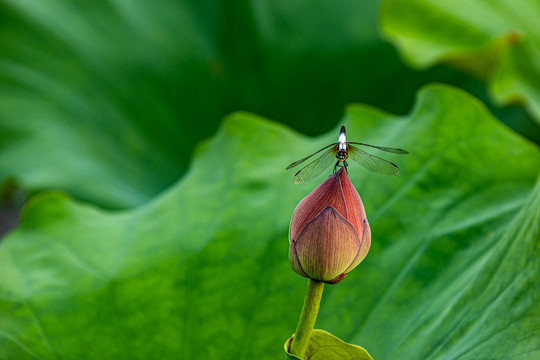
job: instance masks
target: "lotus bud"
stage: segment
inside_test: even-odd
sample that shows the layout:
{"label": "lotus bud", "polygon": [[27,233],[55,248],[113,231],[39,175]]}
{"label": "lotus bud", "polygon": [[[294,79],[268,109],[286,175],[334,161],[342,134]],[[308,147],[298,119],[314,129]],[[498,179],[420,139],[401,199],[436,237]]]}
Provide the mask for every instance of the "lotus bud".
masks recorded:
{"label": "lotus bud", "polygon": [[304,277],[332,284],[338,283],[365,258],[369,250],[371,239],[371,234],[364,207],[358,193],[349,179],[346,169],[342,167],[338,172],[332,175],[317,187],[300,202],[292,215],[289,232],[289,260],[294,271]]}

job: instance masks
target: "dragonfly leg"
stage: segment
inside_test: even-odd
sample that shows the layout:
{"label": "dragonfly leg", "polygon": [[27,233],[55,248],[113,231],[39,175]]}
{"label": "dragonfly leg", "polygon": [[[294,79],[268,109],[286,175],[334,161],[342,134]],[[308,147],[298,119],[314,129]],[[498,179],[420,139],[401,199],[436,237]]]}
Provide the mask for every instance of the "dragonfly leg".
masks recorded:
{"label": "dragonfly leg", "polygon": [[337,172],[339,164],[340,164],[340,161],[338,160],[335,165],[333,170],[333,174],[335,174]]}

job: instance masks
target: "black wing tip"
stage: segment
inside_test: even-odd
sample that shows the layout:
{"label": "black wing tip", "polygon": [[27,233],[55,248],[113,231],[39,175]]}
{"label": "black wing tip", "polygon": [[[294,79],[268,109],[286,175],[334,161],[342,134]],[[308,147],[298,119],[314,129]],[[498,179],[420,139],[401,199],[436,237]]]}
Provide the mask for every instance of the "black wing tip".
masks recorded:
{"label": "black wing tip", "polygon": [[341,125],[340,132],[341,133],[346,133],[345,125]]}
{"label": "black wing tip", "polygon": [[398,165],[395,164],[391,162],[389,163],[395,167],[395,173],[391,174],[391,176],[396,176],[400,175],[400,167],[399,169]]}
{"label": "black wing tip", "polygon": [[400,175],[400,171],[399,168],[395,171],[397,172],[391,173],[387,173],[377,172],[380,174],[387,176],[398,176]]}
{"label": "black wing tip", "polygon": [[394,170],[394,172],[392,173],[375,171],[373,171],[386,176],[399,176],[400,174],[400,168],[395,164],[389,161],[386,162],[393,166]]}
{"label": "black wing tip", "polygon": [[293,183],[296,184],[301,184],[307,182],[304,180],[299,178],[298,175],[302,170],[303,169],[299,170],[294,176],[293,179]]}
{"label": "black wing tip", "polygon": [[400,169],[397,165],[393,163],[388,161],[388,163],[392,166],[393,166],[394,173],[387,172],[383,172],[375,171],[383,175],[390,176],[396,176],[400,175]]}

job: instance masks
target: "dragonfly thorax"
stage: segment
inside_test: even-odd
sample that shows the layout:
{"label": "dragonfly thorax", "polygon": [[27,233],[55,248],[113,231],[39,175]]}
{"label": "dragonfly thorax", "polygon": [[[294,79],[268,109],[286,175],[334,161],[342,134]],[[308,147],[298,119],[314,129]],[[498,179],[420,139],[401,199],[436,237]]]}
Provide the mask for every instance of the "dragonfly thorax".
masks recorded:
{"label": "dragonfly thorax", "polygon": [[337,150],[340,151],[347,151],[347,145],[345,131],[344,127],[342,127],[342,131],[339,136],[338,141],[338,146]]}

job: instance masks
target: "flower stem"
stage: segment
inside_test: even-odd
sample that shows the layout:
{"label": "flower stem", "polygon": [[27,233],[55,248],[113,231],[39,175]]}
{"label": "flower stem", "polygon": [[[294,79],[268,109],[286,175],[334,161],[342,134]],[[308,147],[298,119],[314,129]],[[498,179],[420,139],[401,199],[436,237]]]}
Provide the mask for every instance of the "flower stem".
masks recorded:
{"label": "flower stem", "polygon": [[324,287],[324,283],[310,278],[308,281],[308,285],[302,312],[299,320],[298,325],[290,346],[289,353],[297,356],[302,359],[307,349],[312,330],[313,330],[317,316]]}

